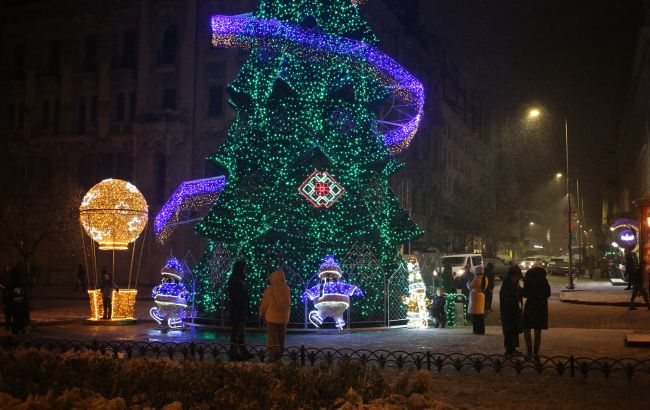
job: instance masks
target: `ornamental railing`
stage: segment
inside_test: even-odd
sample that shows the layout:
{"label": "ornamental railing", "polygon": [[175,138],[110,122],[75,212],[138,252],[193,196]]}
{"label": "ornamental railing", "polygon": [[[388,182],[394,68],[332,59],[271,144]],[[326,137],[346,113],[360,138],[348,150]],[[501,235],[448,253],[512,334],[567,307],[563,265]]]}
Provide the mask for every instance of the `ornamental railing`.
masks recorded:
{"label": "ornamental railing", "polygon": [[[536,359],[530,359],[520,355],[507,356],[496,354],[437,353],[429,351],[414,352],[359,349],[311,348],[303,346],[285,347],[282,357],[283,362],[306,366],[335,367],[342,363],[356,362],[366,368],[417,370],[425,370],[441,373],[445,371],[479,373],[488,372],[517,374],[532,373],[585,378],[591,375],[597,375],[606,377],[622,375],[630,380],[636,375],[650,375],[650,359],[620,358],[591,358],[571,355],[567,356],[540,356]],[[122,359],[133,358],[168,358],[174,360],[198,360],[202,361],[221,360],[225,361],[230,360],[228,344],[187,342],[151,342],[50,339],[37,339],[7,337],[0,339],[0,347],[5,350],[11,350],[19,348],[34,348],[58,353],[88,350]],[[249,362],[267,362],[269,358],[267,346],[246,346],[251,355]]]}

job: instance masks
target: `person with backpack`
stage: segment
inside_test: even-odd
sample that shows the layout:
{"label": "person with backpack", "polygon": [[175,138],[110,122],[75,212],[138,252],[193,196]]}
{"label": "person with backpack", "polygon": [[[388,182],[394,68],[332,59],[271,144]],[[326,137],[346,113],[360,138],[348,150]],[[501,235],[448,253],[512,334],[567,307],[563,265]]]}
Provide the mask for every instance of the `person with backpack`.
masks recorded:
{"label": "person with backpack", "polygon": [[487,282],[485,277],[483,274],[483,265],[479,265],[474,268],[474,278],[468,283],[467,287],[470,291],[469,298],[468,314],[472,316],[473,329],[473,333],[479,335],[485,334],[485,324],[484,320],[485,308],[485,290],[487,287]]}

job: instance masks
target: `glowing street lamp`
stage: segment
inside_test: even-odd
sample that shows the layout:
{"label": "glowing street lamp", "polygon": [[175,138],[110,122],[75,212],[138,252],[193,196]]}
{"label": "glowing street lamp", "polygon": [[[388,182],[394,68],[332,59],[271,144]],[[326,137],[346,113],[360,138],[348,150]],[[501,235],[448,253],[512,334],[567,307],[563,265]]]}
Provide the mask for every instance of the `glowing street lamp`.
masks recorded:
{"label": "glowing street lamp", "polygon": [[540,110],[536,109],[531,109],[528,115],[530,119],[534,119],[538,118],[541,114]]}
{"label": "glowing street lamp", "polygon": [[[567,217],[568,245],[569,267],[569,282],[567,285],[567,289],[574,289],[575,287],[573,279],[572,242],[572,223],[571,200],[570,194],[569,159],[568,128],[568,122],[565,116],[564,120],[565,136],[566,173],[567,208]],[[533,108],[529,110],[528,117],[529,119],[534,120],[538,119],[542,114],[540,109]],[[555,177],[560,177],[558,172]]]}

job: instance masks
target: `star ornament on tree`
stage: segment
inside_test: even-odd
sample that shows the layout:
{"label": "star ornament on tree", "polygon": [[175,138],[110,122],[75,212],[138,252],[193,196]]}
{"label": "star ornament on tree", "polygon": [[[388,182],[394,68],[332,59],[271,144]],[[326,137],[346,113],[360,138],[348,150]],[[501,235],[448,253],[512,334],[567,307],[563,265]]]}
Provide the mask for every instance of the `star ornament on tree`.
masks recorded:
{"label": "star ornament on tree", "polygon": [[314,207],[318,208],[322,207],[329,208],[345,193],[345,189],[326,171],[315,170],[299,187],[298,190]]}

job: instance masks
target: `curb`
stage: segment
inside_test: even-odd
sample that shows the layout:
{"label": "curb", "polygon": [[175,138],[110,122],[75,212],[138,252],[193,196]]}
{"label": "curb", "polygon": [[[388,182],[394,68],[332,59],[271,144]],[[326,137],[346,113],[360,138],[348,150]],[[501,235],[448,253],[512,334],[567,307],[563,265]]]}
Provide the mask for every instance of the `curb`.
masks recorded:
{"label": "curb", "polygon": [[[585,305],[602,306],[614,306],[629,307],[630,302],[613,302],[591,301],[585,301],[570,299],[561,299],[560,297],[560,302],[564,303],[575,304]],[[639,303],[635,302],[635,305],[637,308],[642,307],[646,307],[648,306],[645,302]]]}

